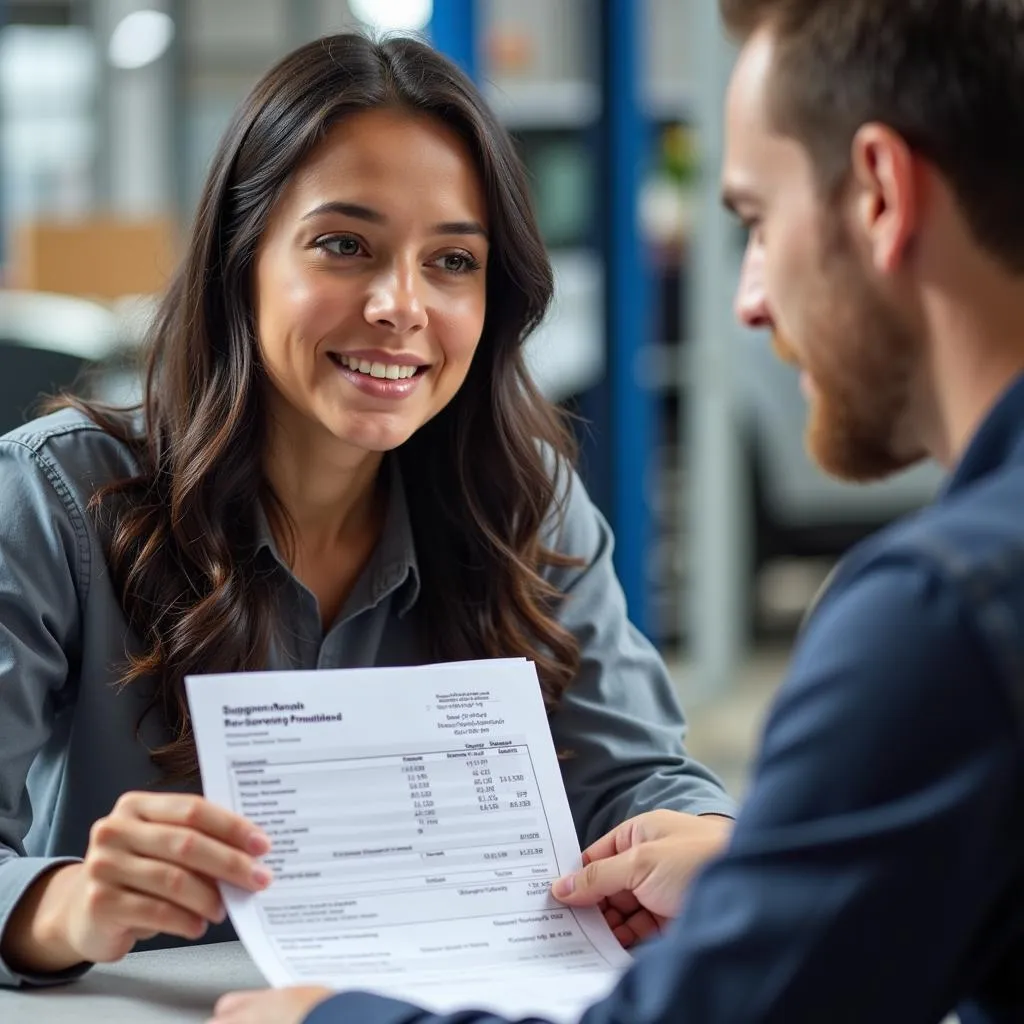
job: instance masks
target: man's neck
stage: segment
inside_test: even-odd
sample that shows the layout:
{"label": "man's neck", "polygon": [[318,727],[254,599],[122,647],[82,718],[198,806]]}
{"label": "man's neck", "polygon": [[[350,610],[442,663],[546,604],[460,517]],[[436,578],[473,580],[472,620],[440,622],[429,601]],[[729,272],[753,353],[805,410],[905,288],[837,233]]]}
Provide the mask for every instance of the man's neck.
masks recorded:
{"label": "man's neck", "polygon": [[956,464],[1001,395],[1024,371],[1024,284],[991,275],[965,276],[954,289],[936,288],[925,302],[927,354],[922,385],[921,420],[925,427],[923,439],[931,455],[948,468]]}

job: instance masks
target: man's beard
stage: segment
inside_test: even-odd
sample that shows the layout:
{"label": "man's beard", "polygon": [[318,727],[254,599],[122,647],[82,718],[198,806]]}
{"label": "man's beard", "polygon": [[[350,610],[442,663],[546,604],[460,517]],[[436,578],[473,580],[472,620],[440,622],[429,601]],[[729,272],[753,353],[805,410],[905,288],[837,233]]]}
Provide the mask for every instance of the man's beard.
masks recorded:
{"label": "man's beard", "polygon": [[921,460],[925,451],[906,434],[914,371],[919,359],[920,343],[874,290],[847,249],[834,240],[822,259],[823,275],[815,290],[827,299],[804,320],[816,333],[798,353],[779,333],[773,339],[773,349],[783,361],[798,365],[808,372],[813,382],[805,444],[811,457],[827,473],[843,480],[862,482],[880,480]]}

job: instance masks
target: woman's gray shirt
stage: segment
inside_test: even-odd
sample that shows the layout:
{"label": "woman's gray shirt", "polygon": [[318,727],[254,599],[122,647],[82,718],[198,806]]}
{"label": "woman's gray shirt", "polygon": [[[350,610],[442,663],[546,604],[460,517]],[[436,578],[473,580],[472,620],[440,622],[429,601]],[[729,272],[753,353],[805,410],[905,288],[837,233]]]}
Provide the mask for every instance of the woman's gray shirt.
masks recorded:
{"label": "woman's gray shirt", "polygon": [[[147,699],[140,689],[117,689],[127,650],[141,650],[126,622],[88,503],[97,487],[136,471],[130,450],[77,412],[67,410],[34,421],[0,439],[0,936],[14,907],[33,880],[54,864],[84,855],[92,823],[109,812],[121,793],[160,785],[148,750],[171,738],[153,713],[136,733]],[[575,476],[563,517],[549,544],[558,551],[585,560],[581,567],[545,569],[544,576],[567,595],[556,617],[579,641],[582,658],[579,673],[550,722],[556,748],[572,752],[562,763],[565,786],[581,842],[586,845],[629,816],[658,806],[698,813],[733,814],[733,805],[715,778],[683,750],[684,720],[661,657],[627,620],[624,598],[612,566],[612,535]],[[386,666],[423,663],[417,620],[420,583],[406,497],[395,467],[383,537],[333,626],[324,634],[316,600],[282,564],[264,522],[260,554],[280,580],[279,631],[267,668],[292,669]],[[52,981],[15,974],[0,959],[0,985]],[[203,941],[233,938],[229,924],[210,928]],[[138,948],[182,944],[166,935]]]}

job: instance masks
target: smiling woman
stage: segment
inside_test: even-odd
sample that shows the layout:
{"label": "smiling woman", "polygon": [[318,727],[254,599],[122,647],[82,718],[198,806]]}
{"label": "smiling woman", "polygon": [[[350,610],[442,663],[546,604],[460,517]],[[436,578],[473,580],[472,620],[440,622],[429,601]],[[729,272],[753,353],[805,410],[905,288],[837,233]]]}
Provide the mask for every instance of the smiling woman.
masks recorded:
{"label": "smiling woman", "polygon": [[259,246],[256,261],[256,308],[261,360],[273,385],[267,400],[277,430],[316,434],[337,460],[347,449],[356,461],[380,462],[370,454],[395,449],[450,402],[464,381],[482,334],[486,306],[487,204],[470,150],[456,132],[432,118],[398,109],[376,109],[353,115],[333,127],[285,188]]}
{"label": "smiling woman", "polygon": [[[255,861],[269,841],[249,823],[201,799],[183,679],[190,674],[275,668],[331,668],[522,656],[536,663],[575,821],[584,842],[651,806],[710,816],[732,810],[719,784],[683,750],[684,723],[660,657],[630,624],[611,562],[612,537],[572,469],[570,437],[559,411],[542,398],[524,367],[523,344],[551,300],[552,278],[513,145],[472,84],[452,64],[419,42],[344,35],[310,43],[269,71],[241,107],[215,155],[187,252],[153,326],[146,393],[140,409],[117,410],[68,397],[63,408],[0,441],[0,984],[64,979],[90,962],[116,960],[140,941],[155,946],[230,937],[216,883],[261,889],[270,880]],[[722,841],[722,822],[694,817],[694,860],[709,856]]]}

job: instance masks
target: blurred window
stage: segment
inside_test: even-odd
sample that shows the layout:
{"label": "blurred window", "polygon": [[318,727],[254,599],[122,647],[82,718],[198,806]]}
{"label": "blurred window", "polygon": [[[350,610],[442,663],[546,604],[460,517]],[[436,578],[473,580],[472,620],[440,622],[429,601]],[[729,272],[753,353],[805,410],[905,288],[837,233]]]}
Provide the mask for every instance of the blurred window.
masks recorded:
{"label": "blurred window", "polygon": [[91,208],[96,144],[95,108],[97,75],[97,59],[92,35],[80,26],[57,27],[13,24],[0,29],[0,199],[3,225],[34,216],[62,217],[79,215]]}

